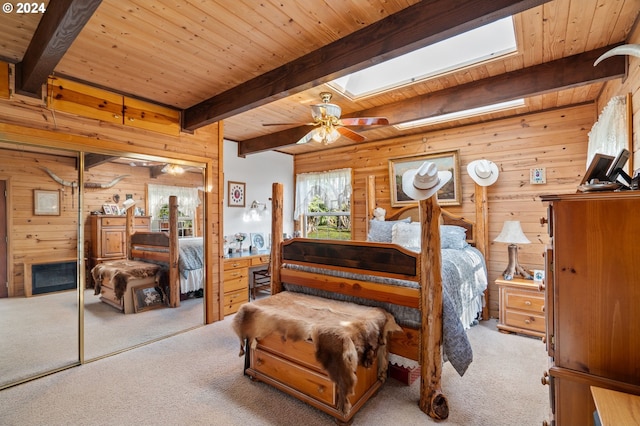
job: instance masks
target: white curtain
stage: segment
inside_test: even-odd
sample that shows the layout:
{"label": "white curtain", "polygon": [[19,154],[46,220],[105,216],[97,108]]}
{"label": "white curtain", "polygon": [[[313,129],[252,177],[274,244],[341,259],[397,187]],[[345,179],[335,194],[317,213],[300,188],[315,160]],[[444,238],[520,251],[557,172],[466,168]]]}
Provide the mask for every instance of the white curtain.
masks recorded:
{"label": "white curtain", "polygon": [[587,160],[586,164],[588,168],[591,161],[596,153],[609,155],[614,157],[618,155],[622,149],[629,147],[627,124],[627,115],[626,96],[618,96],[611,99],[601,112],[597,122],[593,126],[589,134],[589,138]]}
{"label": "white curtain", "polygon": [[173,195],[177,196],[179,214],[183,217],[195,217],[195,212],[200,203],[197,188],[149,184],[148,187],[148,206],[149,210],[148,214],[152,215],[155,220],[161,217],[159,213],[162,206],[169,203],[169,197]]}
{"label": "white curtain", "polygon": [[350,206],[351,198],[351,168],[321,172],[305,173],[296,175],[296,189],[294,219],[298,219],[302,215],[308,213],[307,208],[311,201],[317,196],[321,198],[330,211],[345,211],[345,206]]}

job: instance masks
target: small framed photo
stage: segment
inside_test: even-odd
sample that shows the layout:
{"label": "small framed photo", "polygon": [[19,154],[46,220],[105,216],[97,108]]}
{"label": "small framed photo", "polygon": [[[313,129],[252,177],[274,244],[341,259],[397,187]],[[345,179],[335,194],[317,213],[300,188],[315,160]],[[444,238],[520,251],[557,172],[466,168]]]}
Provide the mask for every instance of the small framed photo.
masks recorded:
{"label": "small framed photo", "polygon": [[104,204],[102,207],[103,211],[105,215],[111,215],[113,214],[112,209],[110,204]]}
{"label": "small framed photo", "polygon": [[112,214],[114,215],[118,215],[120,214],[120,210],[118,206],[119,205],[114,204],[110,204]]}
{"label": "small framed photo", "polygon": [[228,181],[228,207],[245,207],[245,203],[246,193],[245,194],[246,185],[244,182],[240,182]]}
{"label": "small framed photo", "polygon": [[137,313],[148,310],[166,307],[165,296],[161,288],[156,286],[155,283],[150,283],[132,287],[134,307],[134,312]]}
{"label": "small framed photo", "polygon": [[34,190],[34,215],[60,215],[60,195],[59,191],[55,190]]}
{"label": "small framed photo", "polygon": [[254,249],[259,250],[265,250],[266,248],[266,244],[265,235],[262,233],[251,233],[250,236],[251,245]]}

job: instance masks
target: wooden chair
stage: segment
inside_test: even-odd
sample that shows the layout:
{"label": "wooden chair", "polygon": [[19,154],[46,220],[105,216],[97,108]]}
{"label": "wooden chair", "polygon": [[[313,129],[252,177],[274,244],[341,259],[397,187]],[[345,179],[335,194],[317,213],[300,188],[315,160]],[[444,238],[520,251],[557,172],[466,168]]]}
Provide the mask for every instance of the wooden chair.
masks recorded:
{"label": "wooden chair", "polygon": [[253,273],[253,280],[251,284],[251,299],[255,300],[257,296],[257,293],[261,291],[266,293],[271,294],[271,263],[269,263],[268,269],[254,270]]}

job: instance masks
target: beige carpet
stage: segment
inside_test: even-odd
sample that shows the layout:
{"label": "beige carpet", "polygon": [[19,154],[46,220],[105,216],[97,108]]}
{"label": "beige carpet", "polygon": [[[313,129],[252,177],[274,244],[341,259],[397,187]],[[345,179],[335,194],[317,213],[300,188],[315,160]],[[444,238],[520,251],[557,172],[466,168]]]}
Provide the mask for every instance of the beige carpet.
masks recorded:
{"label": "beige carpet", "polygon": [[[243,358],[238,357],[239,342],[230,328],[230,316],[224,321],[200,328],[120,354],[0,391],[0,424],[5,425],[328,425],[335,424],[331,417],[261,383],[253,382],[242,374]],[[468,331],[474,350],[474,362],[461,379],[448,363],[444,365],[443,389],[449,400],[451,415],[446,421],[435,422],[419,410],[417,403],[419,396],[418,381],[409,388],[390,378],[381,390],[354,418],[354,425],[406,425],[427,424],[474,425],[540,425],[548,416],[548,389],[539,381],[548,364],[544,344],[538,339],[498,333],[493,320],[484,322]]]}

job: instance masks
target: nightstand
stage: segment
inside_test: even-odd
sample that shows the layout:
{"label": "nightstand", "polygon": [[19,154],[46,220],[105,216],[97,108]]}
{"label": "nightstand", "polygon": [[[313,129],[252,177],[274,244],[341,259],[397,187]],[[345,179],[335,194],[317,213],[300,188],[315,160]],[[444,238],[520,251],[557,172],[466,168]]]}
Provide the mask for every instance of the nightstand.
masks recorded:
{"label": "nightstand", "polygon": [[499,322],[497,326],[500,331],[525,334],[530,336],[543,338],[545,334],[545,322],[544,305],[545,301],[544,292],[540,287],[539,283],[529,280],[515,278],[511,280],[497,279],[495,282],[499,289]]}

